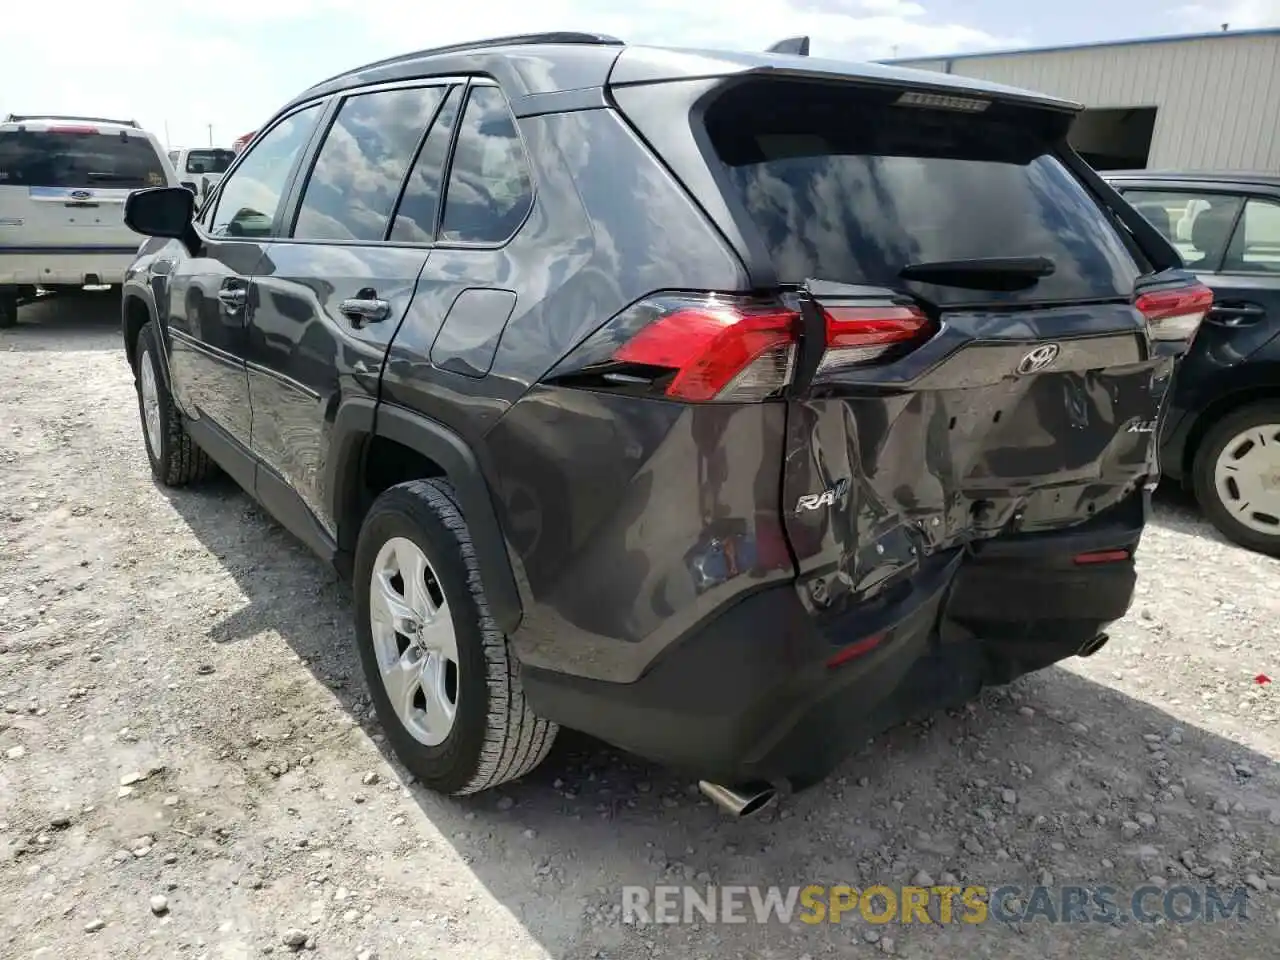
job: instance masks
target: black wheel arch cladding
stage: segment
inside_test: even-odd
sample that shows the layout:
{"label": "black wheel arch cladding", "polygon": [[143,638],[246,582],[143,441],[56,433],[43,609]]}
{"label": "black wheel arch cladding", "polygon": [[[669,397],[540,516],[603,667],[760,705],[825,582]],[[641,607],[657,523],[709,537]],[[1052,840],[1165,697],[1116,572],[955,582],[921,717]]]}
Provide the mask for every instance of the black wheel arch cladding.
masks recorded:
{"label": "black wheel arch cladding", "polygon": [[491,498],[490,488],[477,459],[464,440],[445,425],[397,405],[366,398],[344,399],[335,416],[331,451],[328,466],[333,515],[339,518],[339,550],[353,554],[360,525],[345,521],[357,512],[363,492],[363,461],[367,440],[380,436],[409,448],[436,464],[453,487],[471,535],[491,613],[500,629],[508,635],[518,627],[524,614],[504,535]]}

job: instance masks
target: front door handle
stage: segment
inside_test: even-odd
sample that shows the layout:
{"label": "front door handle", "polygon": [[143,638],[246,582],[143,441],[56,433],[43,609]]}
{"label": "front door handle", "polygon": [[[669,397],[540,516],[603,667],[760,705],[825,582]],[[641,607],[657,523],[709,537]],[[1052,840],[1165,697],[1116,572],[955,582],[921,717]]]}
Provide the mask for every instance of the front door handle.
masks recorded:
{"label": "front door handle", "polygon": [[230,310],[234,311],[243,307],[247,301],[247,290],[242,287],[225,287],[220,289],[217,294],[218,299]]}
{"label": "front door handle", "polygon": [[340,312],[357,327],[365,323],[379,322],[387,318],[390,314],[390,303],[378,298],[374,290],[361,290],[356,298],[343,299],[339,308]]}
{"label": "front door handle", "polygon": [[1233,327],[1246,325],[1254,323],[1264,318],[1266,314],[1265,308],[1258,304],[1243,302],[1223,302],[1214,304],[1209,313],[1209,320],[1218,325]]}

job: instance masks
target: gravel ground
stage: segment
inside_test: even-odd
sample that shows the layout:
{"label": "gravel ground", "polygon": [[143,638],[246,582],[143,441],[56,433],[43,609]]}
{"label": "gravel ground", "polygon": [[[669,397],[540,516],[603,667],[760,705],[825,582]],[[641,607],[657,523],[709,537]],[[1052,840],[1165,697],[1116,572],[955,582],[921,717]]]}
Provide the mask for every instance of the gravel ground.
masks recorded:
{"label": "gravel ground", "polygon": [[[0,892],[5,905],[0,956],[22,958],[316,956],[338,958],[807,958],[842,956],[1086,958],[1183,956],[1215,960],[1276,956],[1280,919],[1280,566],[1222,542],[1185,502],[1163,496],[1140,556],[1140,597],[1104,652],[986,694],[979,703],[877,737],[824,784],[751,821],[729,822],[678,777],[581,737],[565,736],[545,765],[521,783],[460,803],[425,794],[392,759],[372,718],[350,638],[350,592],[226,480],[192,492],[163,491],[150,482],[114,304],[102,299],[31,307],[19,329],[0,332]],[[1250,920],[1183,924],[888,924],[625,924],[619,916],[623,884],[900,884],[957,879],[960,883],[1113,885],[1248,884]]]}

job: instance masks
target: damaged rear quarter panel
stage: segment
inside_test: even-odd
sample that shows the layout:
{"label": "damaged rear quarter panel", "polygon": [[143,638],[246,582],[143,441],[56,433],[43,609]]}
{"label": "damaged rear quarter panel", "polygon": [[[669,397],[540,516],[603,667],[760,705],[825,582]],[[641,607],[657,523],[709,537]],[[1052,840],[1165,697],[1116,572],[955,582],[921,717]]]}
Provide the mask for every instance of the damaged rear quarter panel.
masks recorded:
{"label": "damaged rear quarter panel", "polygon": [[[1155,472],[1153,435],[1170,360],[1150,356],[1139,317],[1125,305],[1036,311],[1021,318],[980,313],[948,314],[942,330],[918,354],[876,371],[836,374],[806,397],[789,403],[783,501],[784,521],[799,566],[801,599],[834,615],[851,602],[869,600],[918,568],[925,558],[982,539],[1065,528],[1088,520],[1124,499]],[[1041,373],[1019,375],[1019,362],[1044,342],[1058,345],[1057,359]],[[802,497],[834,492],[833,503],[816,508]],[[1132,315],[1131,332],[1124,332],[1127,315]]]}

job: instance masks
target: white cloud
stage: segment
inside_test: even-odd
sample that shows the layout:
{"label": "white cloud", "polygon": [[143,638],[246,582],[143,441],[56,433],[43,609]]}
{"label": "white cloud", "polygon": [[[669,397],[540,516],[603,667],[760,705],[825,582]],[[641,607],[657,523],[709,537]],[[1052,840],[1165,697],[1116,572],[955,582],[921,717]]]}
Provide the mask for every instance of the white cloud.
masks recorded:
{"label": "white cloud", "polygon": [[489,0],[470,3],[408,0],[114,0],[105,7],[89,0],[11,0],[4,4],[5,55],[0,60],[0,113],[46,112],[135,118],[164,138],[166,124],[174,145],[206,143],[210,124],[216,141],[224,144],[258,124],[289,98],[317,80],[380,57],[484,36],[562,29],[610,32],[630,42],[759,50],[786,36],[810,34],[814,55],[864,59],[991,48],[1011,41],[965,23],[948,23],[928,14],[929,0],[707,0],[694,5],[685,0]]}

